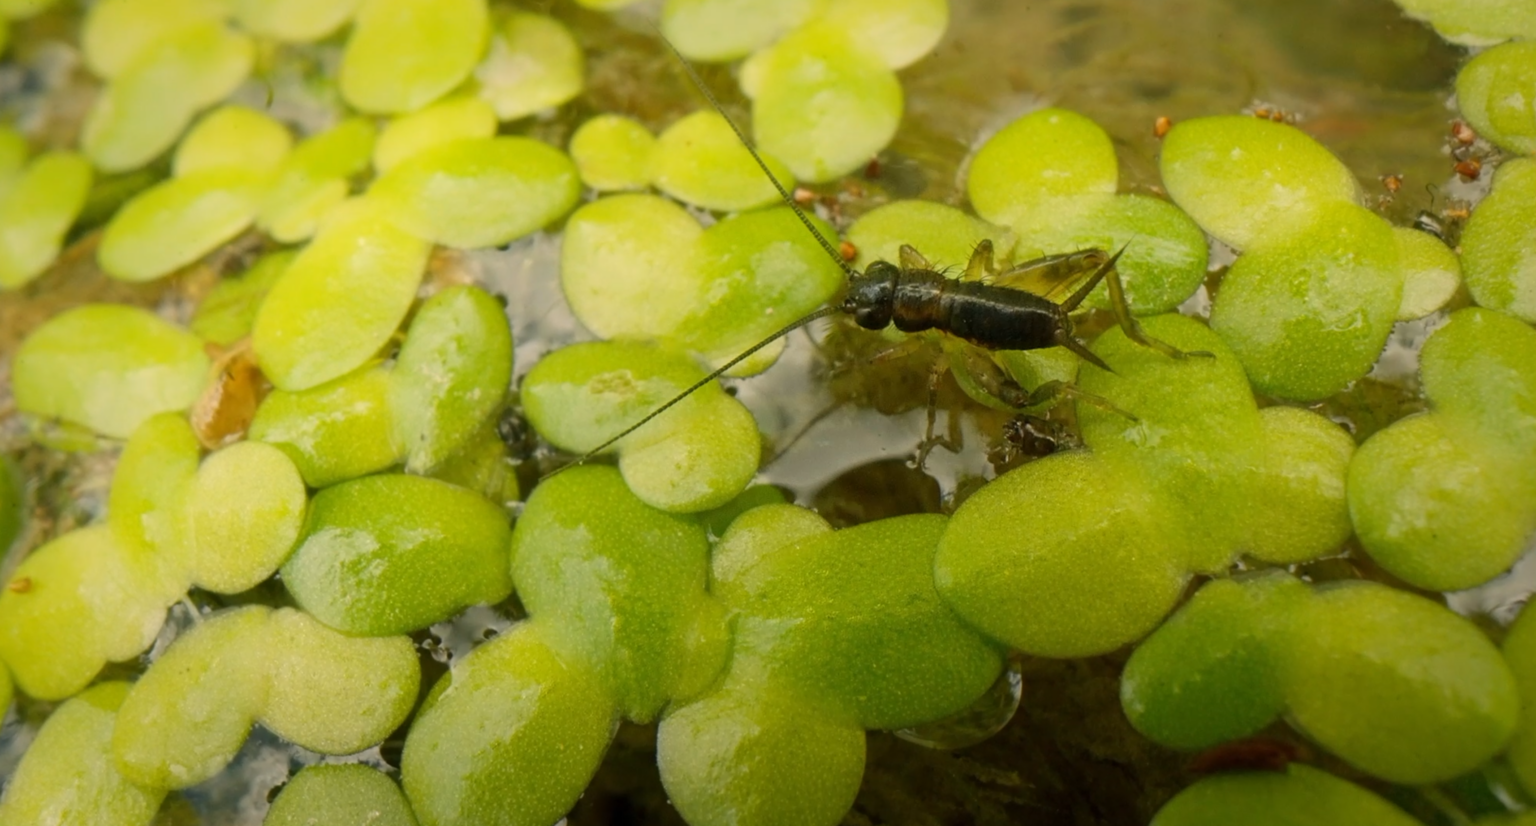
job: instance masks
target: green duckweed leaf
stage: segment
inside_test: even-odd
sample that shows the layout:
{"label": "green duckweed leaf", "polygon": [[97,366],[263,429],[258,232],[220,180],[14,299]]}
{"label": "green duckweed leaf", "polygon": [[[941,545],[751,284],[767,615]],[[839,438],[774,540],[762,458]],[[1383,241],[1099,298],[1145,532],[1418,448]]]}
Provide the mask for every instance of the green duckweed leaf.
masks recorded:
{"label": "green duckweed leaf", "polygon": [[244,742],[268,695],[263,634],[271,610],[264,606],[252,605],[231,609],[206,618],[176,640],[134,685],[119,713],[112,739],[112,751],[118,771],[135,783],[162,789],[188,788],[215,775],[227,765]]}
{"label": "green duckweed leaf", "polygon": [[839,27],[823,25],[804,27],[753,56],[743,69],[743,88],[753,100],[754,143],[767,154],[779,159],[801,180],[825,182],[862,167],[891,141],[904,111],[901,87],[881,55],[856,43]]}
{"label": "green duckweed leaf", "polygon": [[460,139],[489,139],[495,134],[497,126],[495,111],[483,100],[465,95],[455,95],[436,102],[417,111],[394,118],[381,132],[373,150],[373,166],[382,175],[401,162],[429,148]]}
{"label": "green duckweed leaf", "polygon": [[[198,470],[201,448],[186,416],[178,413],[162,413],[148,419],[135,430],[118,459],[108,499],[108,522],[117,541],[126,547],[150,550],[173,547],[176,520],[184,491]],[[175,570],[176,583],[168,592],[182,591],[188,584],[181,570]],[[175,561],[167,560],[165,567],[180,569]]]}
{"label": "green duckweed leaf", "polygon": [[652,166],[657,140],[640,122],[620,115],[602,114],[584,121],[572,136],[568,149],[584,184],[599,191],[638,190],[649,186],[653,177]]}
{"label": "green duckweed leaf", "polygon": [[[657,139],[650,167],[652,179],[658,188],[677,199],[715,211],[739,211],[780,202],[780,195],[722,115],[712,109],[693,113],[673,123]],[[794,180],[788,169],[773,157],[759,154],[785,190],[794,188]]]}
{"label": "green duckweed leaf", "polygon": [[1300,401],[1320,399],[1338,392],[1370,370],[1385,344],[1402,303],[1403,278],[1396,239],[1390,225],[1370,211],[1340,200],[1301,210],[1313,218],[1310,224],[1293,224],[1289,235],[1270,234],[1262,245],[1251,247],[1228,271],[1211,313],[1211,326],[1240,359],[1256,391]]}
{"label": "green duckweed leaf", "polygon": [[81,49],[86,66],[98,76],[110,79],[119,75],[152,47],[168,37],[203,24],[222,22],[227,12],[227,3],[222,0],[103,0],[92,5],[85,16],[81,32]]}
{"label": "green duckweed leaf", "polygon": [[233,9],[236,19],[244,29],[254,34],[286,42],[309,42],[327,37],[351,19],[364,0],[261,0],[233,0]]}
{"label": "green duckweed leaf", "polygon": [[1511,38],[1536,38],[1536,10],[1518,0],[1472,0],[1468,2],[1453,0],[1395,0],[1409,16],[1427,21],[1444,37],[1453,42],[1468,45],[1485,45]]}
{"label": "green duckweed leaf", "polygon": [[522,499],[514,461],[507,445],[498,431],[498,416],[485,422],[460,449],[431,471],[432,477],[476,492],[492,502],[508,508]]}
{"label": "green duckweed leaf", "polygon": [[279,449],[261,442],[247,441],[234,444],[210,455],[190,481],[181,500],[176,545],[196,585],[211,592],[230,594],[246,591],[270,577],[291,553],[303,527],[308,492],[293,462]]}
{"label": "green duckweed leaf", "polygon": [[82,149],[102,172],[119,172],[138,168],[170,148],[198,110],[227,97],[250,73],[254,58],[254,45],[248,36],[228,30],[217,20],[208,20],[154,40],[116,75],[96,102],[86,120],[81,139]]}
{"label": "green duckweed leaf", "polygon": [[12,386],[18,408],[32,415],[75,423],[114,438],[127,438],[141,422],[157,413],[189,409],[202,389],[209,364],[198,338],[141,309],[120,305],[92,304],[57,315],[29,335],[15,353],[12,370]]}
{"label": "green duckweed leaf", "polygon": [[930,52],[945,32],[949,17],[948,0],[835,0],[817,23],[841,28],[852,38],[875,49],[891,69],[900,69],[912,64]]}
{"label": "green duckweed leaf", "polygon": [[366,366],[355,372],[307,390],[292,392],[275,390],[262,401],[248,432],[248,439],[269,443],[283,450],[294,462],[308,487],[321,488],[402,463],[406,452],[396,439],[393,415],[388,402],[391,385],[390,372],[377,366]]}
{"label": "green duckweed leaf", "polygon": [[[1188,578],[1182,545],[1166,522],[1164,506],[1124,463],[1081,453],[1066,453],[1024,465],[979,490],[957,511],[939,544],[935,562],[935,584],[948,605],[968,623],[997,640],[1033,654],[1058,657],[1084,656],[1111,650],[1150,631],[1173,608]],[[1015,525],[1049,525],[1051,529],[1021,533]]]}
{"label": "green duckweed leaf", "polygon": [[499,120],[510,121],[552,109],[573,99],[582,92],[585,58],[579,44],[566,26],[554,18],[542,14],[511,12],[492,29],[487,56],[474,70],[479,97],[490,104]]}
{"label": "green duckweed leaf", "polygon": [[684,641],[705,596],[709,548],[704,529],[692,520],[650,508],[629,491],[619,473],[607,467],[579,467],[552,478],[534,489],[512,535],[512,573],[521,600],[551,646],[601,679],[624,717],[639,722],[651,721],[677,692]]}
{"label": "green duckweed leaf", "polygon": [[948,611],[934,587],[934,552],[947,521],[937,515],[918,515],[883,520],[834,532],[820,530],[797,540],[794,533],[804,529],[798,516],[779,516],[789,527],[788,537],[763,534],[757,524],[748,527],[757,534],[750,550],[734,540],[727,568],[731,578],[725,605],[737,615],[735,657],[756,656],[801,693],[831,708],[846,708],[863,728],[896,729],[944,717],[970,705],[993,684],[1003,668],[999,651]]}
{"label": "green duckweed leaf", "polygon": [[362,764],[308,765],[291,778],[282,788],[263,822],[263,826],[309,826],[322,823],[334,826],[417,826],[417,822],[400,788],[384,773]]}
{"label": "green duckweed leaf", "polygon": [[1221,774],[1205,778],[1176,796],[1154,816],[1151,826],[1222,826],[1239,822],[1249,826],[1290,826],[1304,823],[1310,826],[1355,826],[1360,823],[1375,826],[1421,826],[1419,822],[1372,792],[1307,765],[1293,762],[1283,772],[1238,772]]}
{"label": "green duckweed leaf", "polygon": [[178,177],[200,172],[236,167],[259,172],[271,172],[280,165],[292,149],[293,137],[285,126],[267,114],[238,105],[225,105],[206,114],[188,132],[176,150],[173,160],[173,174]]}
{"label": "green duckweed leaf", "polygon": [[[582,324],[604,337],[654,337],[700,354],[715,364],[724,362],[827,301],[843,283],[843,273],[786,207],[733,215],[704,231],[682,208],[662,198],[646,195],[620,195],[583,206],[568,222],[562,249],[562,288]],[[776,342],[732,370],[737,376],[766,370],[784,346]]]}
{"label": "green duckweed leaf", "polygon": [[425,303],[415,314],[391,374],[389,404],[395,420],[395,441],[405,447],[407,470],[420,473],[434,469],[466,445],[470,438],[501,408],[512,378],[512,338],[504,308],[492,296],[477,287],[463,286],[446,289]]}
{"label": "green duckweed leaf", "polygon": [[374,149],[376,129],[370,120],[363,118],[348,118],[330,129],[301,141],[277,171],[263,199],[257,218],[257,226],[282,243],[294,243],[310,238],[331,211],[344,202],[349,192],[348,180],[367,169]]}
{"label": "green duckweed leaf", "polygon": [[8,181],[0,197],[0,261],[0,289],[14,288],[27,283],[43,273],[57,257],[66,233],[83,209],[93,178],[90,166],[82,156],[72,152],[49,152],[38,157],[17,176]]}
{"label": "green duckweed leaf", "polygon": [[103,234],[97,257],[104,271],[118,279],[136,282],[153,280],[193,262],[215,250],[247,228],[255,218],[267,180],[266,174],[240,167],[225,167],[194,172],[161,183],[139,194],[114,215]]}
{"label": "green duckweed leaf", "polygon": [[135,685],[121,710],[112,745],[118,768],[134,781],[162,788],[186,788],[218,773],[235,756],[256,721],[299,747],[330,754],[351,754],[378,743],[403,722],[418,696],[419,668],[413,643],[406,636],[360,639],[333,631],[299,610],[250,605],[210,615],[176,640]]}
{"label": "green duckweed leaf", "polygon": [[1319,209],[1341,203],[1354,204],[1359,196],[1358,184],[1348,168],[1319,143],[1294,126],[1243,115],[1198,118],[1176,124],[1163,140],[1161,171],[1167,191],[1177,205],[1210,234],[1241,250],[1262,241],[1294,236],[1304,225],[1320,223]]}
{"label": "green duckweed leaf", "polygon": [[150,646],[163,623],[165,608],[182,594],[170,591],[157,561],[145,549],[119,544],[107,526],[99,525],[64,534],[30,554],[16,570],[0,597],[0,654],[22,692],[40,699],[65,699],[83,689],[107,662],[131,659]]}
{"label": "green duckweed leaf", "polygon": [[500,602],[512,589],[508,568],[509,528],[505,511],[475,493],[433,479],[397,474],[368,476],[329,487],[314,496],[303,540],[282,568],[282,580],[298,604],[325,624],[349,634],[380,636],[405,633],[442,621],[470,605]]}
{"label": "green duckweed leaf", "polygon": [[904,200],[882,205],[861,216],[848,230],[847,239],[859,251],[853,266],[862,271],[875,261],[898,262],[901,245],[912,246],[936,267],[948,272],[965,267],[977,245],[984,240],[993,241],[995,259],[1000,266],[1006,264],[1013,249],[1015,237],[1009,230],[992,225],[945,204],[919,200]]}
{"label": "green duckweed leaf", "polygon": [[264,374],[277,388],[290,391],[306,390],[351,372],[376,356],[396,331],[415,298],[431,245],[395,227],[374,203],[359,200],[342,209],[290,265],[263,302],[252,331],[252,342]]}
{"label": "green duckweed leaf", "polygon": [[1475,625],[1426,598],[1373,583],[1361,582],[1319,591],[1294,620],[1296,638],[1281,669],[1291,722],[1315,741],[1357,768],[1392,782],[1413,785],[1442,782],[1474,770],[1502,750],[1514,731],[1519,708],[1515,682],[1502,656]]}
{"label": "green duckweed leaf", "polygon": [[284,607],[271,613],[262,635],[269,654],[267,676],[271,683],[259,719],[264,726],[287,741],[324,754],[352,754],[379,743],[404,722],[417,701],[421,669],[414,643],[407,636],[351,637],[333,630],[302,611]]}
{"label": "green duckweed leaf", "polygon": [[[1299,562],[1335,550],[1350,534],[1343,481],[1354,444],[1340,428],[1307,412],[1259,412],[1235,360],[1210,330],[1182,316],[1163,315],[1142,322],[1148,334],[1184,350],[1214,352],[1214,358],[1171,359],[1112,330],[1095,342],[1094,350],[1116,373],[1085,367],[1078,386],[1126,414],[1079,402],[1078,413],[1088,451],[1055,454],[1007,473],[969,498],[951,520],[935,560],[935,579],[946,602],[971,624],[1012,647],[1046,656],[1080,656],[1112,650],[1145,634],[1174,606],[1190,572],[1222,573],[1240,553],[1279,563]],[[1013,527],[1021,523],[1042,527],[1022,534]]]}
{"label": "green duckweed leaf", "polygon": [[521,137],[456,140],[425,149],[398,163],[376,181],[370,192],[396,224],[425,240],[461,248],[500,246],[537,230],[564,215],[576,204],[581,189],[574,165],[564,153],[541,142]]}
{"label": "green duckweed leaf", "polygon": [[1422,383],[1433,412],[1404,419],[1365,441],[1349,471],[1349,504],[1356,530],[1368,554],[1388,571],[1416,586],[1434,590],[1457,590],[1481,584],[1504,572],[1523,553],[1536,530],[1536,465],[1536,368],[1528,355],[1536,350],[1536,330],[1492,310],[1470,308],[1458,312],[1426,342],[1421,358]]}
{"label": "green duckweed leaf", "polygon": [[1515,680],[1520,700],[1521,711],[1519,725],[1509,746],[1506,758],[1521,784],[1528,789],[1536,787],[1536,722],[1527,711],[1536,705],[1536,612],[1523,609],[1503,641],[1502,652]]}
{"label": "green duckweed leaf", "polygon": [[106,682],[95,686],[59,707],[46,721],[11,776],[0,804],[0,826],[35,826],[39,824],[83,823],[146,826],[152,822],[165,795],[164,789],[138,786],[119,774],[109,752],[117,711],[131,686],[122,682]]}
{"label": "green duckweed leaf", "polygon": [[1202,749],[1255,734],[1276,719],[1285,709],[1285,698],[1280,681],[1279,666],[1290,618],[1296,607],[1311,598],[1309,589],[1293,577],[1270,575],[1244,581],[1216,580],[1202,587],[1191,600],[1139,646],[1127,663],[1121,679],[1121,702],[1128,719],[1137,730],[1161,744],[1180,749]]}
{"label": "green duckweed leaf", "polygon": [[[546,356],[525,377],[521,392],[527,419],[548,441],[564,450],[583,453],[611,438],[707,375],[697,365],[675,351],[648,344],[615,341],[576,344]],[[618,442],[619,466],[630,489],[649,506],[676,512],[696,512],[720,506],[740,494],[757,471],[761,441],[752,414],[715,384],[704,386],[643,427]]]}
{"label": "green duckweed leaf", "polygon": [[1455,294],[1462,282],[1462,267],[1456,253],[1446,246],[1444,242],[1425,232],[1403,227],[1394,227],[1393,231],[1398,243],[1399,258],[1404,271],[1403,298],[1396,317],[1400,321],[1421,318],[1443,307]]}
{"label": "green duckweed leaf", "polygon": [[[1516,42],[1497,46],[1477,55],[1462,68],[1456,80],[1457,103],[1466,120],[1479,134],[1509,151],[1522,154],[1536,154],[1536,73],[1536,43]],[[1530,19],[1531,36],[1536,36],[1536,13]]]}
{"label": "green duckweed leaf", "polygon": [[523,623],[474,650],[434,687],[406,738],[401,770],[403,785],[421,826],[446,826],[466,822],[494,826],[547,826],[565,815],[585,791],[607,748],[617,719],[613,701],[597,676],[586,668],[561,656],[541,637],[538,622]]}
{"label": "green duckweed leaf", "polygon": [[1475,209],[1464,230],[1461,247],[1467,287],[1479,305],[1507,312],[1529,323],[1536,323],[1536,245],[1536,232],[1530,219],[1531,211],[1536,208],[1536,160],[1521,159],[1507,162],[1499,168],[1490,193]]}
{"label": "green duckweed leaf", "polygon": [[[705,231],[692,216],[674,203],[653,195],[619,195],[584,205],[571,216],[564,230],[561,255],[561,285],[572,310],[588,329],[603,338],[652,335],[677,329],[688,312],[690,299],[701,288],[691,252]],[[634,312],[643,305],[644,313]]]}
{"label": "green duckweed leaf", "polygon": [[979,215],[993,222],[1017,227],[1042,223],[1043,216],[1058,222],[1061,214],[1058,199],[1097,194],[1114,194],[1118,183],[1118,164],[1108,134],[1090,119],[1069,110],[1048,107],[1019,118],[989,139],[972,159],[967,181],[968,197]]}
{"label": "green duckweed leaf", "polygon": [[863,776],[865,757],[865,734],[856,724],[826,716],[813,704],[797,694],[787,681],[773,679],[761,669],[740,666],[719,690],[667,714],[657,729],[657,763],[669,799],[687,822],[696,826],[795,824],[830,826],[839,822],[852,806]]}
{"label": "green duckweed leaf", "polygon": [[489,24],[485,0],[368,0],[360,8],[341,60],[339,80],[341,93],[348,104],[362,112],[391,114],[415,111],[437,99],[467,79],[484,51]]}
{"label": "green duckweed leaf", "polygon": [[721,62],[739,59],[769,44],[782,34],[807,21],[827,4],[825,0],[666,0],[661,13],[661,32],[688,59],[704,62]]}

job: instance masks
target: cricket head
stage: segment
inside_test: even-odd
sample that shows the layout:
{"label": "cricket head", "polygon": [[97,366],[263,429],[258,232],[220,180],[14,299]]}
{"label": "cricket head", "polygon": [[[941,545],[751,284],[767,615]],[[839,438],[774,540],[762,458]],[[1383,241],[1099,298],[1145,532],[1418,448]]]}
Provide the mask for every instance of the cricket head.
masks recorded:
{"label": "cricket head", "polygon": [[892,318],[897,280],[900,274],[899,267],[884,261],[877,261],[869,266],[863,273],[856,273],[851,276],[848,293],[842,304],[843,311],[852,315],[856,323],[865,329],[880,330],[889,325]]}

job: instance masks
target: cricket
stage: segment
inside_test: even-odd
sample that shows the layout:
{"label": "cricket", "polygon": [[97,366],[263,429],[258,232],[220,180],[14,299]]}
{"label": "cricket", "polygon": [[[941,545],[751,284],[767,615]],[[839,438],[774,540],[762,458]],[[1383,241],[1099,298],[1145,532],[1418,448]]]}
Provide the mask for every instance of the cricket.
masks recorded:
{"label": "cricket", "polygon": [[[774,331],[591,450],[546,475],[545,479],[591,460],[774,341],[817,320],[842,312],[861,328],[877,332],[892,326],[904,333],[937,332],[986,351],[1029,350],[1060,346],[1108,373],[1114,370],[1075,337],[1072,315],[1101,282],[1106,284],[1115,321],[1130,339],[1171,358],[1212,357],[1207,351],[1186,352],[1146,334],[1132,315],[1116,265],[1126,247],[1113,253],[1092,249],[1040,257],[1000,272],[990,240],[980,242],[958,278],[944,274],[910,245],[902,245],[897,262],[875,261],[861,272],[852,268],[832,243],[811,222],[799,204],[774,175],[740,126],[729,116],[693,66],[659,30],[655,34],[667,46],[695,88],[727,124],[786,205],[848,278],[845,296]],[[1064,382],[1049,382],[1026,392],[989,357],[966,357],[950,369],[965,370],[977,386],[1009,408],[1020,410],[1067,396],[1134,419],[1131,415]],[[928,429],[917,459],[920,466],[934,445],[932,391],[943,371],[936,368],[931,378]]]}

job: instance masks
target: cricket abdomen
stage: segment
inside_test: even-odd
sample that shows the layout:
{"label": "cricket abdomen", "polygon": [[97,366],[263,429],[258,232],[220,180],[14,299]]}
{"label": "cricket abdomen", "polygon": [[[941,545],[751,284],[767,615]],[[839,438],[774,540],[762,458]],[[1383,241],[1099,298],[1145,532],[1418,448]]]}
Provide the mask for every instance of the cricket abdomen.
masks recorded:
{"label": "cricket abdomen", "polygon": [[895,288],[892,322],[903,333],[937,329],[989,350],[1027,350],[1055,346],[1064,327],[1059,307],[1051,301],[1021,290],[995,286],[977,281],[957,281],[932,271],[911,270],[903,272]]}

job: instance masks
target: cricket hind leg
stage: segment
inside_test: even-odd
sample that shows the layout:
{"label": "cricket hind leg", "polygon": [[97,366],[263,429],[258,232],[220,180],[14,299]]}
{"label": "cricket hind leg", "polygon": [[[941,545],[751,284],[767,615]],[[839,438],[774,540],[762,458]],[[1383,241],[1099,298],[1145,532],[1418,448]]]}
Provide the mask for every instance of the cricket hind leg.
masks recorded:
{"label": "cricket hind leg", "polygon": [[[1102,279],[1105,283],[1109,294],[1110,304],[1118,325],[1128,338],[1139,345],[1147,347],[1173,359],[1184,359],[1190,357],[1214,358],[1214,354],[1207,351],[1184,351],[1147,334],[1132,313],[1125,295],[1124,285],[1115,264],[1128,247],[1123,245],[1120,250],[1106,260],[1092,276],[1071,296],[1061,306],[1063,311],[1069,313],[1075,310]],[[1086,349],[1079,344],[1075,347],[1061,339],[1071,338],[1065,330],[1057,342],[1103,369],[1110,369],[1096,357],[1087,354]]]}

